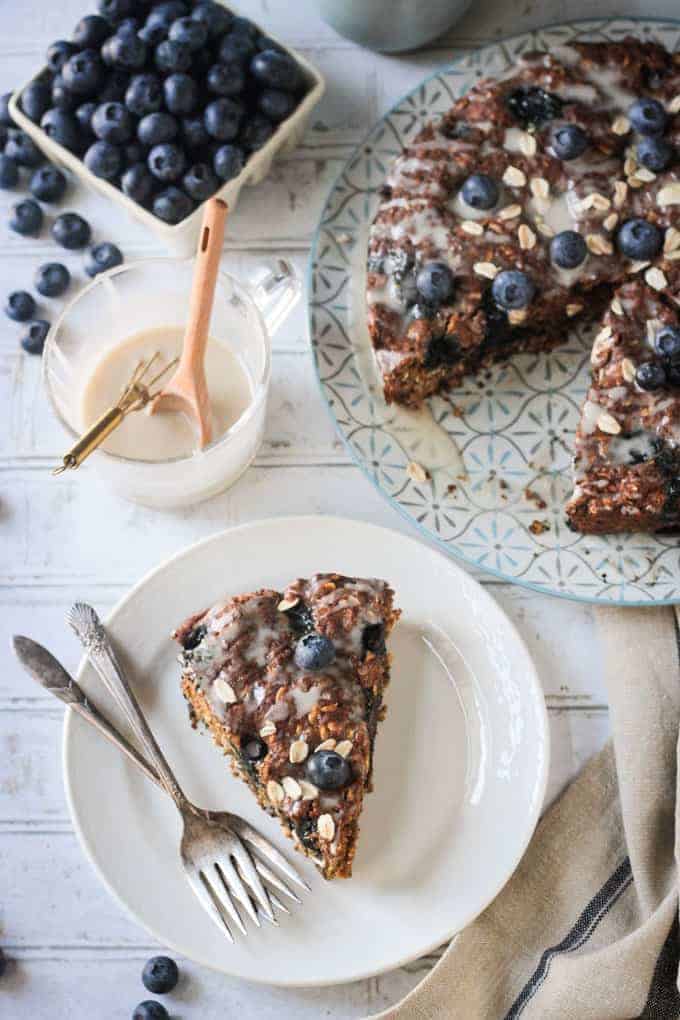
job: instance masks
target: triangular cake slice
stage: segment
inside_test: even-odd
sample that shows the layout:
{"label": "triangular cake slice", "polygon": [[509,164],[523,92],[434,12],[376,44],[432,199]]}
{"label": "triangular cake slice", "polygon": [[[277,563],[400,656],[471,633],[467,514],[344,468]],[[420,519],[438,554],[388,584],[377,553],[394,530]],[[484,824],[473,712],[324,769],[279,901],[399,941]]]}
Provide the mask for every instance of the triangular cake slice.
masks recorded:
{"label": "triangular cake slice", "polygon": [[249,785],[263,808],[278,819],[299,850],[316,862],[325,878],[350,877],[356,848],[364,794],[371,789],[372,761],[377,725],[384,715],[383,696],[390,674],[390,659],[385,642],[400,613],[393,605],[393,590],[382,580],[353,578],[331,573],[294,581],[283,592],[265,589],[231,598],[187,620],[172,634],[181,646],[182,686],[193,721],[205,724],[217,745],[230,755],[233,772]]}

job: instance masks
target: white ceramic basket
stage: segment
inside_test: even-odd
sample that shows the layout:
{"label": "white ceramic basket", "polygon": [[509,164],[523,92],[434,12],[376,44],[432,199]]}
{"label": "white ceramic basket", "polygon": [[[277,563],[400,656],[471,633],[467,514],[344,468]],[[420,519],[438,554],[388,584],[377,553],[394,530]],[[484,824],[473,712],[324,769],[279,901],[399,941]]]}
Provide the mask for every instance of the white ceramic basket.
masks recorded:
{"label": "white ceramic basket", "polygon": [[[17,125],[23,129],[51,161],[66,168],[88,188],[120,206],[132,218],[145,225],[169,250],[178,255],[189,256],[195,251],[202,215],[202,205],[197,207],[191,215],[176,225],[168,225],[126,196],[121,190],[90,172],[80,158],[48,137],[42,129],[25,115],[19,106],[19,98],[29,81],[13,93],[9,106],[11,115]],[[227,202],[231,211],[235,208],[242,186],[258,183],[268,174],[275,154],[292,150],[300,141],[305,131],[311,112],[321,98],[325,89],[325,82],[318,70],[297,52],[286,46],[255,22],[262,33],[275,41],[295,59],[302,69],[310,86],[302,101],[293,113],[279,125],[267,143],[248,158],[242,171],[236,178],[224,184],[216,194]]]}

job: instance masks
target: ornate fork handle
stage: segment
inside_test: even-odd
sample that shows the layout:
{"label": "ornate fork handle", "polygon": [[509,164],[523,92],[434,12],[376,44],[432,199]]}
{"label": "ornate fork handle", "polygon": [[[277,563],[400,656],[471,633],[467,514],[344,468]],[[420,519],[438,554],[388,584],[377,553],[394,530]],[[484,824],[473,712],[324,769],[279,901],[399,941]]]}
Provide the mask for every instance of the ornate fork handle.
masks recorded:
{"label": "ornate fork handle", "polygon": [[94,668],[126,717],[127,721],[142,744],[163,785],[180,811],[192,810],[191,805],[181,789],[163,753],[156,740],[129,684],[118,662],[108,636],[95,609],[84,603],[75,603],[67,615],[67,621],[84,647]]}

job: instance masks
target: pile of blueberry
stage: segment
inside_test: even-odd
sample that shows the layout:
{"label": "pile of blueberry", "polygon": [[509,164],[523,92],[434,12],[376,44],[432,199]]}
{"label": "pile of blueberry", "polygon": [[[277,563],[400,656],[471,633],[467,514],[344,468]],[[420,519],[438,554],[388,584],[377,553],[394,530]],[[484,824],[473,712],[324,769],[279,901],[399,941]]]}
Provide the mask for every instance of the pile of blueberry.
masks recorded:
{"label": "pile of blueberry", "polygon": [[[174,990],[179,980],[179,973],[177,965],[170,957],[158,956],[147,961],[142,972],[142,980],[145,988],[153,994],[166,994]],[[165,1006],[156,1000],[147,1000],[140,1003],[134,1010],[132,1020],[169,1020],[169,1014]]]}
{"label": "pile of blueberry", "polygon": [[656,357],[652,360],[643,363],[637,369],[635,379],[638,386],[645,391],[653,391],[665,386],[680,386],[680,328],[672,326],[664,326],[656,335],[654,339],[654,350]]}
{"label": "pile of blueberry", "polygon": [[57,40],[47,49],[47,68],[21,93],[21,108],[50,138],[81,157],[90,171],[121,189],[129,197],[167,223],[176,224],[242,170],[249,155],[263,146],[298,104],[306,88],[305,76],[296,61],[247,19],[235,16],[215,0],[98,0],[99,14],[85,16],[76,26],[71,41]]}

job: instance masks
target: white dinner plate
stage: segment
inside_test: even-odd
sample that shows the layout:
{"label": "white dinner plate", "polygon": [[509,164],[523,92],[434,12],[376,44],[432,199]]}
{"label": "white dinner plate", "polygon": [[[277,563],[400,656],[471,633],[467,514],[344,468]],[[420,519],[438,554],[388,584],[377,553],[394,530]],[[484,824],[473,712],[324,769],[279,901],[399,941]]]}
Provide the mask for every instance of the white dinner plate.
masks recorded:
{"label": "white dinner plate", "polygon": [[[145,577],[115,608],[108,621],[110,632],[125,655],[133,685],[157,735],[190,799],[206,807],[241,813],[293,859],[313,889],[277,929],[267,925],[230,945],[203,911],[185,881],[178,861],[179,818],[171,802],[76,714],[67,713],[64,738],[65,781],[71,813],[84,850],[109,890],[154,937],[195,961],[239,978],[280,985],[323,985],[355,980],[393,969],[435,948],[472,920],[490,902],[513,872],[534,830],[544,796],[550,743],[542,690],[530,655],[511,623],[490,596],[446,555],[402,534],[354,520],[309,516],[271,519],[233,528],[183,551]],[[179,686],[179,668],[170,631],[187,616],[224,597],[266,586],[281,588],[295,577],[329,570],[388,579],[404,613],[392,636],[393,678],[387,695],[388,713],[376,743],[375,790],[366,800],[353,879],[324,882],[312,864],[295,853],[276,823],[260,811],[250,791],[232,775],[208,736],[192,731]],[[81,667],[78,678],[84,689],[124,727],[103,696],[91,667]]]}

